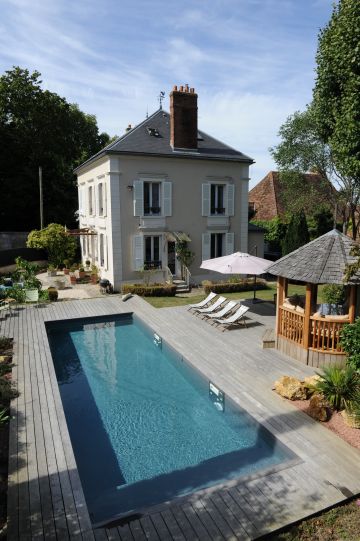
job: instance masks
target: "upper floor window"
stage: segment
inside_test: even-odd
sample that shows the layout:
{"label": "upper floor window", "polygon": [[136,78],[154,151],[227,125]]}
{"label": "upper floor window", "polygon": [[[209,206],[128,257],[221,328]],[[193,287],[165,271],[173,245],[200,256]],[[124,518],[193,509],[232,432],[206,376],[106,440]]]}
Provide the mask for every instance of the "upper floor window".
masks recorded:
{"label": "upper floor window", "polygon": [[98,186],[98,207],[99,215],[102,216],[104,215],[104,190],[103,183],[99,183]]}
{"label": "upper floor window", "polygon": [[93,192],[93,188],[91,185],[88,189],[88,207],[89,215],[93,215],[94,213],[94,209]]}
{"label": "upper floor window", "polygon": [[133,184],[133,194],[134,216],[160,216],[164,217],[172,215],[172,183],[168,181],[135,180]]}
{"label": "upper floor window", "polygon": [[144,190],[144,215],[157,215],[161,214],[161,182],[144,182],[143,188]]}
{"label": "upper floor window", "polygon": [[210,189],[210,213],[213,215],[221,215],[225,214],[224,192],[225,188],[225,184],[211,184]]}
{"label": "upper floor window", "polygon": [[202,184],[202,216],[234,216],[235,212],[235,188],[234,184],[228,183],[216,183],[208,182]]}

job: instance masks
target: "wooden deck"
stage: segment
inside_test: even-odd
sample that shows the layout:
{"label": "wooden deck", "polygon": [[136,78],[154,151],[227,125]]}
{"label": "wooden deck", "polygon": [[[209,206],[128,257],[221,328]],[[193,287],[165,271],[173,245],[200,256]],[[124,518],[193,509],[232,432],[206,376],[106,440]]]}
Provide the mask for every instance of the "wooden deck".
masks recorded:
{"label": "wooden deck", "polygon": [[[275,349],[261,349],[261,338],[265,329],[274,323],[268,304],[256,304],[250,307],[248,328],[240,328],[222,333],[188,312],[185,307],[162,309],[155,309],[141,299],[135,297],[124,303],[116,296],[97,299],[61,302],[41,307],[31,306],[17,310],[12,317],[0,318],[0,335],[14,337],[15,358],[14,379],[17,383],[20,395],[12,404],[10,433],[9,484],[8,500],[9,540],[61,540],[73,539],[96,540],[245,540],[252,539],[330,506],[360,492],[359,462],[360,454],[329,431],[273,393],[271,389],[274,380],[284,374],[301,376],[313,373],[310,368],[280,355]],[[92,529],[72,449],[45,330],[45,321],[111,314],[133,311],[150,324],[153,329],[289,447],[300,458],[291,465],[239,480],[149,509],[128,522],[109,524],[107,528]]]}

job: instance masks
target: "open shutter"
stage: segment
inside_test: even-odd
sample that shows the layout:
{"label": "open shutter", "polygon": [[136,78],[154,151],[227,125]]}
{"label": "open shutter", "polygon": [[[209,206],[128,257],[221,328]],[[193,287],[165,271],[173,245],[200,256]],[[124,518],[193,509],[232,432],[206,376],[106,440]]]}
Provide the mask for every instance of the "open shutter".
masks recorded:
{"label": "open shutter", "polygon": [[225,234],[226,253],[227,256],[233,253],[234,253],[234,233],[232,232]]}
{"label": "open shutter", "polygon": [[106,182],[103,182],[103,216],[106,216],[107,214],[107,186]]}
{"label": "open shutter", "polygon": [[134,185],[133,197],[134,209],[134,216],[143,216],[144,212],[144,204],[143,185],[143,181],[134,181],[133,185]]}
{"label": "open shutter", "polygon": [[144,239],[143,235],[135,235],[133,238],[133,269],[136,270],[141,270],[144,266],[144,250],[143,239]]}
{"label": "open shutter", "polygon": [[170,182],[164,182],[162,183],[163,191],[163,215],[166,216],[171,216],[172,214],[172,183]]}
{"label": "open shutter", "polygon": [[202,236],[202,259],[203,261],[209,259],[210,259],[211,251],[210,252],[211,242],[211,234],[209,233],[203,233]]}
{"label": "open shutter", "polygon": [[203,183],[202,186],[202,216],[209,216],[210,214],[210,184],[208,183]]}
{"label": "open shutter", "polygon": [[226,211],[226,215],[229,216],[234,216],[234,196],[235,186],[232,184],[227,184],[227,198],[226,203],[227,201]]}

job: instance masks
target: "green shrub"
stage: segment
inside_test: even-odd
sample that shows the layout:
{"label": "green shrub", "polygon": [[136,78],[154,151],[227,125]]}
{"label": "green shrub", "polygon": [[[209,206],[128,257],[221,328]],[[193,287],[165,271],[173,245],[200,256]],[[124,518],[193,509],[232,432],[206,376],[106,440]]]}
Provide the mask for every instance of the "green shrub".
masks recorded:
{"label": "green shrub", "polygon": [[6,423],[9,419],[10,418],[8,414],[8,408],[0,408],[0,425],[2,425]]}
{"label": "green shrub", "polygon": [[25,302],[25,289],[24,289],[19,286],[15,284],[14,286],[3,291],[3,296],[5,297],[9,297],[15,299],[18,303],[22,303]]}
{"label": "green shrub", "polygon": [[347,355],[347,364],[352,366],[358,370],[360,370],[360,318],[357,318],[354,323],[345,325],[344,326],[341,332],[340,344],[343,349]]}
{"label": "green shrub", "polygon": [[10,380],[4,378],[0,378],[0,403],[2,404],[6,403],[10,400],[17,397],[19,394],[15,387]]}
{"label": "green shrub", "polygon": [[345,300],[345,288],[343,285],[331,284],[327,284],[323,286],[322,292],[322,296],[325,303],[338,305],[339,304],[343,304]]}
{"label": "green shrub", "polygon": [[[250,280],[240,280],[242,281],[232,282],[228,281],[224,282],[217,282],[203,281],[202,284],[204,288],[205,293],[210,293],[211,291],[218,294],[223,293],[227,293],[247,291],[252,291],[254,288],[254,282]],[[263,280],[256,281],[256,290],[268,289],[267,283]]]}
{"label": "green shrub", "polygon": [[47,290],[48,299],[52,302],[53,302],[57,301],[58,297],[58,292],[56,288],[54,287],[49,287]]}
{"label": "green shrub", "polygon": [[11,348],[12,346],[13,339],[8,337],[0,336],[0,352],[6,351],[7,350]]}
{"label": "green shrub", "polygon": [[325,367],[322,374],[317,374],[322,378],[315,385],[316,390],[324,395],[325,398],[334,409],[339,410],[344,409],[349,404],[357,400],[360,392],[360,374],[351,366],[343,367],[332,366],[328,367]]}
{"label": "green shrub", "polygon": [[174,285],[152,284],[153,285],[135,284],[124,284],[122,287],[122,294],[132,293],[141,296],[152,297],[175,296],[177,287]]}

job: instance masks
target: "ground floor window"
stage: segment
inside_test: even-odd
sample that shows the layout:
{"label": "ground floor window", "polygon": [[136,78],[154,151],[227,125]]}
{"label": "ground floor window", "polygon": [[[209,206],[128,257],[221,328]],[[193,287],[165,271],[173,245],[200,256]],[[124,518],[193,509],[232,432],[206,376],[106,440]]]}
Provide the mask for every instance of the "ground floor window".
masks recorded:
{"label": "ground floor window", "polygon": [[144,239],[145,254],[144,255],[144,269],[154,269],[161,268],[162,265],[160,255],[160,236],[145,236]]}
{"label": "ground floor window", "polygon": [[215,258],[220,257],[224,255],[224,237],[225,237],[224,233],[213,233],[211,234],[210,245],[210,258]]}

